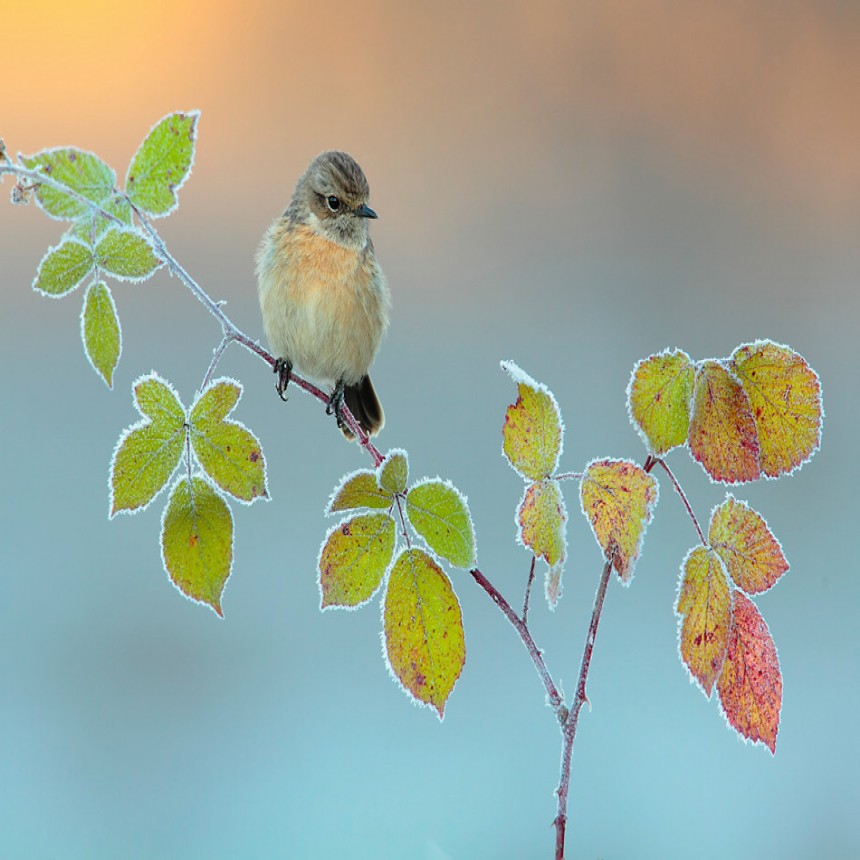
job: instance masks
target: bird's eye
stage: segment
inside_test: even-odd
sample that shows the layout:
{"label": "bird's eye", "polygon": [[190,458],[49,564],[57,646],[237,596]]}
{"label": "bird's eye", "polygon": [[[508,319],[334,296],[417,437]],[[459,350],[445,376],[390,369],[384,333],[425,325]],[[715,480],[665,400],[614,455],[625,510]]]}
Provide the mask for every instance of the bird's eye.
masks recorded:
{"label": "bird's eye", "polygon": [[326,203],[331,211],[338,211],[340,207],[340,201],[337,197],[333,195],[329,195],[326,199]]}

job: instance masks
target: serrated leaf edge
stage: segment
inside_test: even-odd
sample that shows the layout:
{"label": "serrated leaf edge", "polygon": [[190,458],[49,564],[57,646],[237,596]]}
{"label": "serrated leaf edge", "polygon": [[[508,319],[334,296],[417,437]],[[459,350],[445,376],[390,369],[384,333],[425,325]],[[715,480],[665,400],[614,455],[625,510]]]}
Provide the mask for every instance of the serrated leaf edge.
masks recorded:
{"label": "serrated leaf edge", "polygon": [[[244,393],[244,389],[241,383],[233,377],[222,376],[210,382],[202,391],[198,391],[191,406],[186,412],[190,435],[192,427],[191,414],[199,401],[205,394],[217,385],[224,383],[232,385],[238,388],[238,395],[235,403],[219,422],[235,426],[245,431],[256,440],[260,449],[260,455],[263,460],[263,484],[262,493],[249,500],[242,499],[219,487],[219,493],[226,494],[231,499],[247,507],[261,499],[269,501],[268,478],[267,462],[263,447],[258,436],[243,423],[233,418],[228,418],[238,406]],[[195,463],[201,472],[208,475],[197,457],[192,439],[190,447]]]}
{"label": "serrated leaf edge", "polygon": [[[229,513],[231,525],[230,534],[230,567],[221,592],[222,603],[224,594],[232,576],[235,557],[235,524],[228,500],[220,489],[209,480],[205,474],[195,470],[189,478],[187,472],[175,479],[172,484],[160,518],[159,541],[159,548],[163,569],[169,582],[182,597],[195,604],[209,608],[219,619],[223,621],[223,613],[219,613],[210,603],[187,594],[173,581],[166,563],[163,539],[166,515],[170,500],[178,484],[185,480],[192,480],[196,477],[202,479],[225,504]],[[164,485],[170,484],[170,478]]]}
{"label": "serrated leaf edge", "polygon": [[108,520],[112,519],[118,515],[133,515],[144,511],[151,506],[155,499],[162,495],[182,461],[181,457],[175,468],[168,476],[163,485],[148,502],[134,509],[128,509],[114,510],[114,492],[111,479],[118,453],[126,439],[130,434],[152,422],[152,419],[143,412],[138,403],[135,391],[138,385],[151,379],[156,381],[168,388],[185,412],[187,419],[187,412],[173,385],[153,370],[136,378],[132,383],[131,387],[133,404],[141,419],[136,423],[125,428],[116,443],[110,459],[108,471],[108,493],[109,497]]}
{"label": "serrated leaf edge", "polygon": [[84,353],[88,362],[99,378],[101,378],[109,390],[113,390],[113,384],[109,382],[102,374],[101,370],[96,367],[89,353],[86,342],[85,321],[85,314],[87,301],[90,291],[95,288],[100,284],[104,285],[117,323],[118,329],[119,350],[113,370],[114,372],[119,364],[122,354],[123,339],[121,326],[114,298],[111,290],[104,282],[96,279],[90,282],[87,287],[82,305],[80,317],[80,330],[82,342],[84,346]]}
{"label": "serrated leaf edge", "polygon": [[[361,474],[367,474],[375,479],[377,488],[379,476],[377,470],[360,468],[348,473],[344,474],[331,493],[325,506],[324,513],[325,517],[330,517],[343,514],[343,510],[336,511],[332,510],[332,506],[335,500],[347,483],[356,477]],[[363,506],[349,510],[362,511],[375,511],[382,512],[384,508],[374,508]],[[385,491],[379,490],[380,494]]]}
{"label": "serrated leaf edge", "polygon": [[[77,237],[66,233],[56,245],[50,246],[42,257],[37,267],[31,286],[33,291],[44,297],[56,300],[62,299],[79,289],[89,275],[93,268],[95,257],[92,249],[88,244]],[[87,249],[93,259],[93,262],[88,270],[74,286],[62,293],[51,293],[41,289],[37,285],[41,269],[43,264],[48,257],[66,244],[77,244]]]}
{"label": "serrated leaf edge", "polygon": [[[101,235],[92,248],[92,252],[99,271],[108,277],[119,282],[136,283],[141,283],[151,278],[161,268],[165,265],[165,261],[161,258],[149,237],[135,227],[126,225],[120,226],[115,223]],[[156,266],[148,273],[144,275],[121,275],[103,267],[98,263],[97,248],[113,232],[120,234],[130,234],[144,241],[151,251],[157,262]]]}
{"label": "serrated leaf edge", "polygon": [[377,485],[380,489],[381,492],[388,492],[381,489],[381,479],[382,471],[392,457],[397,454],[402,455],[405,459],[407,470],[407,485],[406,489],[408,490],[409,459],[407,450],[400,448],[392,448],[385,453],[383,461],[376,467]]}
{"label": "serrated leaf edge", "polygon": [[187,111],[173,111],[163,116],[153,124],[144,136],[136,149],[129,162],[124,181],[124,190],[127,194],[129,173],[136,157],[144,143],[158,126],[170,117],[181,115],[192,119],[192,126],[193,144],[188,168],[185,174],[172,188],[174,200],[173,205],[163,212],[157,214],[146,212],[148,218],[162,218],[170,215],[179,207],[179,199],[178,192],[184,185],[192,173],[196,157],[198,124],[201,114],[201,109],[192,109]]}
{"label": "serrated leaf edge", "polygon": [[408,520],[408,494],[417,487],[432,483],[441,483],[447,488],[452,490],[457,495],[464,506],[471,529],[473,549],[473,557],[469,564],[465,566],[456,565],[446,559],[440,559],[437,554],[415,528],[409,520],[409,522],[416,536],[421,540],[424,549],[428,550],[431,557],[438,558],[441,566],[441,561],[459,569],[466,570],[477,566],[477,541],[474,523],[468,503],[468,497],[461,491],[448,479],[442,479],[439,475],[435,477],[425,476],[415,482],[407,488],[407,507],[405,512]]}

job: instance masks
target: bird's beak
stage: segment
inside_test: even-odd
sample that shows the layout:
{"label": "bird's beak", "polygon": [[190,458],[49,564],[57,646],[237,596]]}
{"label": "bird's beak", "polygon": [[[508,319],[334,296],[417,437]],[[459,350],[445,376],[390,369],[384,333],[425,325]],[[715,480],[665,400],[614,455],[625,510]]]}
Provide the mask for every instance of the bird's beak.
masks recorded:
{"label": "bird's beak", "polygon": [[375,211],[365,204],[362,204],[354,210],[355,215],[359,217],[369,218],[374,219],[378,219],[377,213]]}

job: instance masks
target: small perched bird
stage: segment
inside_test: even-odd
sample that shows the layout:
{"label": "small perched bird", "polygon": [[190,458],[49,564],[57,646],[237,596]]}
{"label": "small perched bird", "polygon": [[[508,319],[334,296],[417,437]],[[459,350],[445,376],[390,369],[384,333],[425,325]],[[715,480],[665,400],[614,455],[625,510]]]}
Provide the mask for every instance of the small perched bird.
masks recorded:
{"label": "small perched bird", "polygon": [[287,210],[273,222],[262,240],[256,259],[259,297],[267,339],[276,358],[277,388],[282,400],[293,368],[334,386],[327,411],[334,414],[345,436],[352,438],[340,412],[344,401],[366,434],[374,435],[383,427],[384,415],[368,373],[388,323],[390,295],[368,233],[368,220],[378,217],[368,205],[369,186],[361,167],[349,154],[331,150],[316,157],[298,181]]}

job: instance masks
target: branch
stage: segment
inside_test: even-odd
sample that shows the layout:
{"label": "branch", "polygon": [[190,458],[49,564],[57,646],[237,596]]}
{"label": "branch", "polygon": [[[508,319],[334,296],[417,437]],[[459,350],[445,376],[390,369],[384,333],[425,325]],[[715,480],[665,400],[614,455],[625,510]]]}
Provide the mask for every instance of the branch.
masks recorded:
{"label": "branch", "polygon": [[612,560],[606,560],[596,594],[592,616],[587,635],[580,668],[580,672],[574,701],[563,727],[563,744],[559,787],[557,791],[558,801],[558,813],[554,823],[556,827],[556,860],[563,860],[567,815],[567,808],[572,752],[579,716],[582,706],[587,700],[586,683],[591,661],[595,639],[604,603],[612,566]]}
{"label": "branch", "polygon": [[482,587],[507,618],[518,633],[526,648],[545,687],[550,705],[562,723],[568,717],[562,699],[543,660],[542,653],[536,644],[525,622],[513,610],[508,602],[479,569],[475,568],[469,572],[480,587]]}

